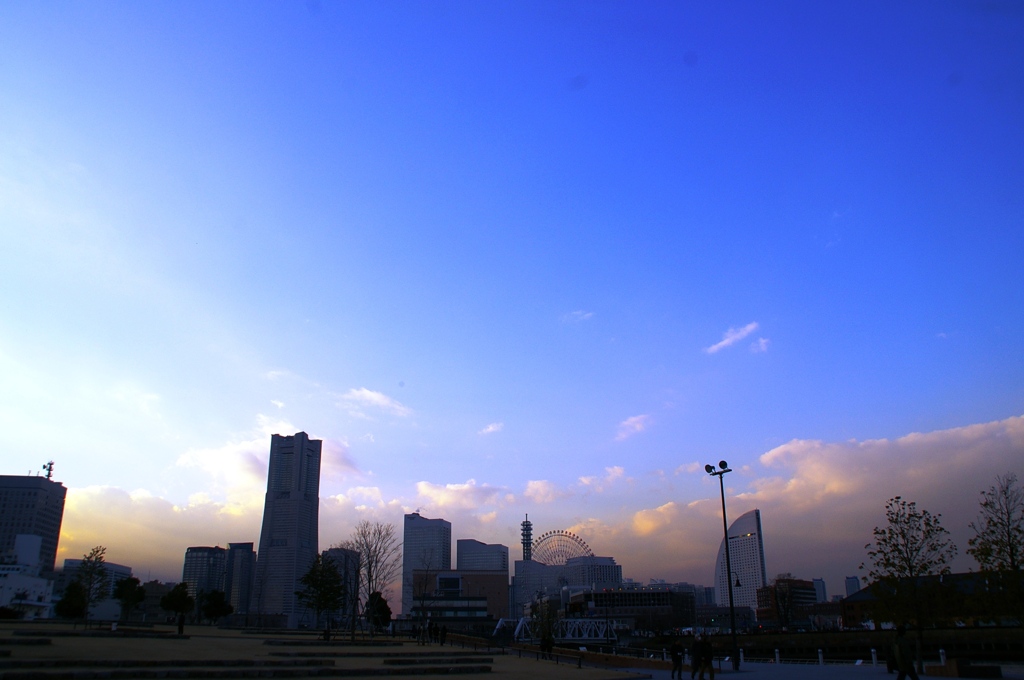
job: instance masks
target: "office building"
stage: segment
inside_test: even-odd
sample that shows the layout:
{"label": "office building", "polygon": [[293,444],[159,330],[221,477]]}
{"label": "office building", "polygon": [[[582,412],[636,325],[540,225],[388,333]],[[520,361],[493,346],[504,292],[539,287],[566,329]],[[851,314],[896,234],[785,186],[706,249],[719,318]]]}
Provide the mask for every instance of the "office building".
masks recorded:
{"label": "office building", "polygon": [[360,555],[358,551],[350,549],[335,547],[321,552],[323,558],[332,560],[341,577],[344,594],[344,599],[339,609],[347,615],[352,613],[354,605],[358,609],[359,593],[359,583]]}
{"label": "office building", "polygon": [[472,539],[458,539],[456,543],[457,547],[457,569],[461,571],[468,570],[508,571],[509,565],[509,547],[499,544],[488,544]]}
{"label": "office building", "polygon": [[54,569],[67,489],[61,483],[53,481],[47,476],[22,476],[0,475],[0,555],[13,554],[17,535],[36,535],[42,539],[39,565],[41,574],[51,573]]}
{"label": "office building", "polygon": [[715,568],[715,589],[718,606],[729,607],[729,587],[732,582],[733,599],[735,607],[747,607],[753,610],[757,608],[757,590],[767,584],[760,511],[756,509],[744,514],[734,521],[728,530],[729,547],[732,575],[728,574],[726,562],[724,538],[719,550]]}
{"label": "office building", "polygon": [[40,558],[42,539],[38,535],[23,534],[16,536],[14,550],[6,554],[0,560],[0,607],[11,609],[19,613],[24,620],[48,617],[52,606],[52,594],[53,580],[40,576]]}
{"label": "office building", "polygon": [[420,571],[427,574],[425,578],[429,580],[429,573],[451,570],[451,523],[445,520],[425,518],[416,512],[404,515],[403,549],[402,612],[405,616],[411,615],[414,595],[414,571]]}
{"label": "office building", "polygon": [[813,581],[813,585],[816,595],[816,601],[820,603],[828,602],[826,586],[824,580],[816,577]]}
{"label": "office building", "polygon": [[[101,599],[113,598],[114,590],[118,581],[133,577],[131,567],[107,561],[103,561],[103,566],[106,572],[106,587]],[[54,589],[55,595],[62,595],[65,587],[77,578],[78,570],[83,563],[83,559],[64,559],[62,572],[57,577]]]}
{"label": "office building", "polygon": [[486,621],[496,621],[509,616],[509,599],[508,570],[473,570],[413,571],[413,603],[410,611],[411,619],[429,619],[462,628],[464,624],[480,624]]}
{"label": "office building", "polygon": [[322,441],[309,438],[304,431],[291,436],[272,435],[267,488],[250,612],[260,618],[261,625],[277,624],[295,629],[304,610],[298,603],[295,593],[301,589],[300,579],[308,570],[318,553],[318,533],[319,485]]}
{"label": "office building", "polygon": [[209,593],[215,591],[225,592],[227,557],[227,550],[218,546],[214,547],[202,546],[198,547],[187,547],[185,555],[182,576],[182,582],[187,583],[189,595],[194,598],[201,593]]}
{"label": "office building", "polygon": [[252,541],[244,543],[229,543],[227,551],[224,590],[227,600],[233,608],[235,614],[247,614],[252,595],[252,586],[255,574],[256,555]]}
{"label": "office building", "polygon": [[849,597],[858,592],[861,588],[859,578],[855,576],[845,578],[845,584],[846,596]]}
{"label": "office building", "polygon": [[623,581],[621,565],[617,565],[613,557],[587,556],[581,556],[568,559],[562,569],[562,580],[564,585],[579,588],[616,589],[622,586]]}

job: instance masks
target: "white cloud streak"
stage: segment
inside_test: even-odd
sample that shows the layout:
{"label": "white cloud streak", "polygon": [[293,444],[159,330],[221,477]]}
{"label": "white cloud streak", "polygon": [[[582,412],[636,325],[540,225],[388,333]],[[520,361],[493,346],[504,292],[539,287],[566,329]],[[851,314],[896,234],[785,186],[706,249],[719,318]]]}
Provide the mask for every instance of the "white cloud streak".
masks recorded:
{"label": "white cloud streak", "polygon": [[713,354],[738,342],[748,336],[759,328],[758,322],[752,322],[741,328],[730,328],[725,332],[721,341],[706,348],[705,352],[709,354]]}
{"label": "white cloud streak", "polygon": [[501,431],[504,426],[502,422],[494,422],[496,423],[491,423],[486,426],[477,432],[481,435],[486,435],[496,433]]}
{"label": "white cloud streak", "polygon": [[368,406],[399,417],[409,417],[413,411],[399,402],[384,394],[362,387],[351,389],[341,397],[342,403],[348,410],[351,415],[358,417],[367,417],[362,408]]}

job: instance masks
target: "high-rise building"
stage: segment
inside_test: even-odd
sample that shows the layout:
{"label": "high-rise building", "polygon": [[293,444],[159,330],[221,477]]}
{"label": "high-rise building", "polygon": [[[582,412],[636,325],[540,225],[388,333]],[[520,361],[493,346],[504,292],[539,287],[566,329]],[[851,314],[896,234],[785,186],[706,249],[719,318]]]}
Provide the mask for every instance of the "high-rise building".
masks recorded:
{"label": "high-rise building", "polygon": [[845,588],[847,597],[851,596],[860,590],[860,579],[855,576],[845,578]]}
{"label": "high-rise building", "polygon": [[821,603],[828,602],[826,585],[823,579],[818,578],[814,578],[812,582],[816,595],[816,602]]}
{"label": "high-rise building", "polygon": [[447,571],[451,569],[451,523],[443,519],[430,519],[422,517],[418,512],[404,515],[403,552],[402,612],[407,617],[412,611],[414,588],[414,571],[426,573],[428,578],[440,571]]}
{"label": "high-rise building", "polygon": [[457,547],[457,570],[488,570],[493,571],[504,570],[507,574],[509,566],[509,547],[499,544],[487,544],[474,539],[458,539],[456,543]]}
{"label": "high-rise building", "polygon": [[[133,577],[132,567],[107,561],[103,561],[103,565],[106,571],[106,581],[105,590],[102,594],[103,598],[113,598],[115,588],[117,583],[121,580]],[[76,579],[84,559],[68,559],[64,560],[62,569],[55,581],[54,592],[55,596],[62,594],[67,585]]]}
{"label": "high-rise building", "polygon": [[67,489],[61,483],[53,481],[47,476],[17,476],[1,475],[0,480],[0,555],[13,553],[17,535],[36,535],[42,539],[39,560],[40,572],[44,574],[54,571],[58,544]]}
{"label": "high-rise building", "polygon": [[336,567],[341,578],[345,597],[339,608],[340,612],[351,613],[354,607],[358,608],[359,598],[359,583],[360,555],[358,551],[345,548],[335,547],[322,551],[322,557],[331,559]]}
{"label": "high-rise building", "polygon": [[185,553],[182,576],[182,582],[187,583],[189,595],[195,597],[200,593],[209,593],[215,591],[225,592],[227,557],[227,550],[220,547],[197,546],[187,548]]}
{"label": "high-rise building", "polygon": [[267,488],[250,613],[264,618],[264,624],[276,620],[291,628],[297,627],[304,609],[298,604],[295,592],[300,589],[299,581],[312,564],[318,552],[318,532],[319,484],[322,441],[309,438],[304,431],[291,436],[272,435]]}
{"label": "high-rise building", "polygon": [[252,586],[255,574],[256,556],[252,542],[228,544],[224,591],[227,599],[233,608],[235,614],[247,614],[252,595]]}
{"label": "high-rise building", "polygon": [[715,589],[718,606],[729,606],[729,585],[732,581],[733,600],[736,607],[748,607],[753,610],[757,608],[757,590],[767,584],[760,511],[756,509],[744,514],[737,518],[728,529],[729,549],[732,574],[727,573],[724,538],[719,550],[715,568]]}
{"label": "high-rise building", "polygon": [[621,565],[617,565],[613,557],[587,556],[580,556],[568,559],[562,569],[562,580],[566,586],[571,586],[597,588],[620,588],[623,581]]}

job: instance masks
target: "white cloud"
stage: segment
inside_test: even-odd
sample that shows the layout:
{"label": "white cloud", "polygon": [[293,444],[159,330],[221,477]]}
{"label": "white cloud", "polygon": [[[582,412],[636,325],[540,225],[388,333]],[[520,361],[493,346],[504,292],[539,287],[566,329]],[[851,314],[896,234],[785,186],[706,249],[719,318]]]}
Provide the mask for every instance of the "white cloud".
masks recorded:
{"label": "white cloud", "polygon": [[562,318],[563,323],[579,323],[590,320],[593,316],[592,312],[577,310],[572,312],[564,314]]}
{"label": "white cloud", "polygon": [[583,476],[578,479],[579,483],[590,490],[597,492],[603,492],[617,481],[624,478],[625,472],[621,466],[612,466],[605,468],[605,477],[587,476]]}
{"label": "white cloud", "polygon": [[450,509],[475,510],[485,506],[492,506],[501,505],[506,493],[505,489],[484,484],[479,486],[473,478],[464,483],[440,485],[422,481],[416,484],[417,493],[420,499],[426,500],[430,506],[440,509]]}
{"label": "white cloud", "polygon": [[756,322],[752,322],[741,328],[730,328],[725,332],[721,341],[705,349],[705,353],[713,354],[740,341],[758,329],[760,325]]}
{"label": "white cloud", "polygon": [[529,480],[523,495],[527,498],[536,503],[541,504],[551,503],[567,495],[563,492],[559,491],[555,484],[546,480]]}
{"label": "white cloud", "polygon": [[760,353],[767,352],[770,344],[770,339],[761,337],[751,344],[750,349],[751,353]]}
{"label": "white cloud", "polygon": [[406,417],[412,414],[412,410],[387,395],[361,387],[351,389],[341,397],[342,403],[349,411],[350,415],[358,417],[367,417],[361,407],[368,406],[373,407],[396,416]]}
{"label": "white cloud", "polygon": [[616,441],[623,441],[634,435],[644,431],[651,423],[651,416],[643,414],[630,417],[620,423],[615,438]]}
{"label": "white cloud", "polygon": [[283,408],[285,405],[282,401],[278,400],[271,400],[271,404],[272,404],[278,408]]}
{"label": "white cloud", "polygon": [[503,428],[503,422],[496,422],[489,424],[477,433],[481,435],[485,435],[500,432]]}

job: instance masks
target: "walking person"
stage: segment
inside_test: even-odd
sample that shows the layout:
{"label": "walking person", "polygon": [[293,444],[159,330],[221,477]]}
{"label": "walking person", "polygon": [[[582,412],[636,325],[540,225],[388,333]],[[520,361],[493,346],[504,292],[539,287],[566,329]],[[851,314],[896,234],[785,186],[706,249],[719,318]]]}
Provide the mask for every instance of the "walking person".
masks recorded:
{"label": "walking person", "polygon": [[914,656],[910,649],[909,641],[906,636],[906,626],[901,624],[896,628],[896,636],[892,644],[892,652],[896,663],[896,667],[898,671],[897,680],[904,680],[909,676],[911,680],[919,680],[914,664]]}
{"label": "walking person", "polygon": [[698,651],[699,655],[695,654],[694,661],[699,680],[704,680],[704,675],[707,671],[709,675],[709,680],[714,680],[714,648],[708,636],[704,634],[699,637],[699,641],[695,643],[695,647]]}
{"label": "walking person", "polygon": [[681,680],[683,680],[682,676],[683,654],[684,654],[683,645],[678,637],[674,639],[674,640],[670,648],[670,654],[672,662],[672,667],[671,678]]}

